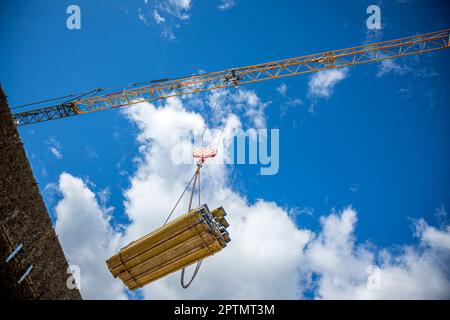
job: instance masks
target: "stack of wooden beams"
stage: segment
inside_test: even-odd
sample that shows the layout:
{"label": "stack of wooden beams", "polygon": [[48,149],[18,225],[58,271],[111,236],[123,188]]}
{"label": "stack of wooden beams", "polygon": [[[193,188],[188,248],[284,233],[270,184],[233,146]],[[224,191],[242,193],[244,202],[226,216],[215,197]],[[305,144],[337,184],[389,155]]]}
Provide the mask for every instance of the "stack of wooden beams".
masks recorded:
{"label": "stack of wooden beams", "polygon": [[123,248],[106,262],[110,271],[114,277],[119,277],[130,290],[134,290],[169,274],[179,270],[216,253],[223,249],[230,240],[228,233],[226,229],[229,225],[225,218],[226,213],[222,207],[215,209],[211,213],[205,204],[183,215],[162,227],[135,241]]}

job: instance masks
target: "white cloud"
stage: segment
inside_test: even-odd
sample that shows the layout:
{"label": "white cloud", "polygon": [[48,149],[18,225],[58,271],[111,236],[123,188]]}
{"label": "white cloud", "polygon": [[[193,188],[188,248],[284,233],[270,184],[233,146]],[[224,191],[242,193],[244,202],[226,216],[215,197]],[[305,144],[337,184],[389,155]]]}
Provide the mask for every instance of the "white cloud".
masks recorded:
{"label": "white cloud", "polygon": [[281,83],[277,88],[278,93],[282,96],[285,96],[287,92],[287,85],[285,83]]}
{"label": "white cloud", "polygon": [[379,65],[379,68],[377,72],[377,77],[380,77],[391,72],[395,74],[402,75],[404,74],[409,70],[405,67],[401,66],[393,60],[391,59],[385,59],[387,60],[382,60]]}
{"label": "white cloud", "polygon": [[251,119],[253,119],[253,123],[256,128],[263,128],[266,124],[264,111],[268,104],[266,103],[262,103],[261,101],[254,91],[251,91],[239,89],[237,95],[232,95],[232,99],[234,100],[238,107],[242,105],[246,105],[245,108],[246,109],[245,114]]}
{"label": "white cloud", "polygon": [[[305,264],[306,271],[318,275],[316,297],[324,299],[450,299],[450,271],[448,262],[450,261],[450,249],[449,245],[450,229],[441,231],[429,226],[421,219],[418,234],[421,243],[417,246],[406,246],[402,247],[399,254],[395,254],[385,249],[378,249],[368,244],[356,245],[354,232],[356,221],[356,213],[354,209],[348,207],[340,214],[336,213],[321,219],[322,231],[316,238],[309,243],[305,252],[306,257]],[[377,270],[378,285],[373,287],[367,285],[371,270]]]}
{"label": "white cloud", "polygon": [[445,206],[441,204],[440,207],[436,208],[435,211],[435,215],[438,222],[441,227],[446,225],[449,224],[447,211]]}
{"label": "white cloud", "polygon": [[289,106],[296,106],[303,105],[303,101],[299,98],[291,98],[285,103]]}
{"label": "white cloud", "polygon": [[299,98],[287,98],[287,100],[281,105],[280,106],[280,114],[281,118],[284,118],[288,113],[291,108],[296,108],[294,107],[302,105],[305,103]]}
{"label": "white cloud", "polygon": [[165,22],[165,19],[160,15],[156,9],[153,12],[153,17],[156,23],[159,24]]}
{"label": "white cloud", "polygon": [[[416,66],[413,67],[414,76],[424,78],[430,78],[439,76],[441,75],[432,68],[433,67],[428,67],[426,66],[422,68],[420,68]],[[406,69],[409,70],[409,68]]]}
{"label": "white cloud", "polygon": [[46,202],[47,207],[53,207],[53,206],[58,198],[59,194],[59,187],[57,183],[53,182],[46,184],[43,191],[41,191],[42,194],[44,198],[45,204]]}
{"label": "white cloud", "polygon": [[175,7],[184,10],[189,10],[191,5],[191,0],[169,0],[169,2]]}
{"label": "white cloud", "polygon": [[191,0],[155,0],[150,2],[146,1],[144,4],[144,9],[138,8],[138,17],[142,22],[148,26],[150,26],[149,20],[152,20],[156,23],[152,26],[159,26],[160,33],[163,38],[171,42],[176,40],[176,30],[180,28],[183,24],[187,24],[190,17],[189,13],[192,6]]}
{"label": "white cloud", "polygon": [[240,88],[236,90],[214,90],[208,98],[209,105],[213,110],[213,118],[214,122],[219,122],[226,118],[227,114],[236,113],[243,115],[243,120],[246,120],[248,125],[255,128],[265,128],[266,124],[265,117],[265,110],[270,103],[271,102],[262,102],[253,90],[248,90]]}
{"label": "white cloud", "polygon": [[[378,69],[376,75],[377,77],[381,77],[389,73],[397,74],[398,75],[402,75],[410,71],[410,68],[406,66],[402,66],[397,62],[393,59],[386,59],[378,62]],[[383,34],[383,28],[379,29],[373,29],[371,30],[367,29],[365,38],[363,44],[375,43],[381,41]],[[431,77],[437,74],[432,70],[425,69],[420,71],[418,68],[414,68],[414,72],[416,76]],[[376,58],[375,57],[374,53],[369,54],[372,58]],[[386,55],[382,55],[382,57]]]}
{"label": "white cloud", "polygon": [[[357,244],[354,233],[357,219],[356,211],[350,207],[321,218],[322,229],[316,234],[293,223],[295,211],[261,199],[252,204],[230,185],[227,166],[206,164],[202,170],[203,199],[212,208],[223,205],[228,213],[232,241],[223,251],[205,260],[198,276],[189,289],[182,289],[179,283],[179,273],[172,274],[145,287],[142,291],[145,298],[233,299],[246,298],[301,298],[307,288],[316,288],[314,297],[325,299],[359,298],[363,299],[400,298],[448,298],[450,290],[449,255],[450,229],[435,229],[421,220],[416,223],[416,233],[420,241],[419,245],[402,247],[398,254],[367,244]],[[79,179],[64,173],[60,177],[59,188],[64,196],[56,208],[57,216],[56,229],[68,258],[82,267],[82,293],[85,298],[124,298],[123,285],[109,274],[105,260],[123,245],[148,233],[162,224],[193,173],[192,165],[176,165],[170,161],[172,148],[179,143],[192,144],[172,134],[178,128],[200,130],[204,128],[205,120],[200,114],[185,109],[185,100],[171,98],[158,108],[148,103],[142,103],[122,110],[127,118],[137,125],[139,149],[136,172],[130,177],[130,187],[124,192],[125,212],[131,223],[123,228],[123,232],[115,231],[109,223],[111,210],[106,209],[107,195],[100,194],[104,205],[99,205],[94,193]],[[231,94],[223,91],[221,96],[214,98],[217,103],[232,101],[255,107],[261,104],[258,97],[250,92]],[[224,114],[222,119],[226,126],[224,137],[230,140],[232,128],[239,128],[244,124],[236,114]],[[372,266],[379,268],[381,282],[379,290],[367,287],[368,270]],[[185,198],[173,217],[184,213],[187,203]]]}
{"label": "white cloud", "polygon": [[[228,187],[227,171],[224,165],[205,165],[202,182],[204,192],[202,196],[212,208],[223,205],[229,214],[230,229],[233,239],[229,246],[222,252],[206,260],[198,277],[189,290],[182,289],[179,284],[179,273],[167,277],[144,288],[144,295],[148,298],[290,298],[300,298],[302,292],[299,288],[299,271],[301,252],[309,237],[309,232],[298,229],[290,218],[287,212],[273,203],[261,200],[252,204]],[[205,121],[199,114],[185,110],[179,98],[167,99],[166,105],[157,108],[147,103],[126,109],[125,113],[139,128],[138,140],[140,144],[139,167],[130,180],[130,188],[125,191],[125,209],[131,224],[127,227],[123,236],[122,245],[145,234],[161,225],[193,172],[193,166],[187,165],[179,166],[169,162],[171,149],[179,140],[173,140],[172,132],[177,128],[202,130]],[[71,183],[77,185],[75,189],[84,194],[84,199],[80,195],[76,201],[71,201],[72,193],[65,191],[68,187],[64,183],[60,183],[65,197],[58,206],[58,225],[71,225],[70,231],[64,232],[58,227],[59,234],[71,260],[89,255],[89,263],[78,262],[85,268],[90,264],[92,274],[108,271],[104,263],[106,252],[111,253],[110,246],[103,250],[101,259],[95,254],[85,252],[89,244],[105,245],[111,242],[116,243],[118,235],[108,228],[107,220],[95,201],[94,194],[85,187],[81,181],[72,177]],[[260,102],[252,93],[241,93],[232,99],[256,107]],[[225,119],[226,125],[225,136],[231,136],[231,129],[239,127],[241,123],[237,117],[232,115]],[[86,221],[92,228],[97,227],[99,231],[88,230],[92,237],[83,231],[82,236],[85,242],[80,243],[77,231]],[[120,284],[120,280],[102,279],[107,285]],[[185,201],[175,215],[183,213],[188,206]],[[68,176],[62,175],[61,181],[66,182]],[[82,214],[77,206],[83,206]],[[85,217],[89,212],[93,212],[89,217]],[[98,223],[88,223],[92,219]],[[216,270],[221,270],[219,278]]]}
{"label": "white cloud", "polygon": [[138,8],[138,19],[144,23],[145,25],[149,26],[149,23],[144,12],[141,8]]}
{"label": "white cloud", "polygon": [[311,76],[309,81],[308,88],[308,92],[311,97],[318,98],[328,98],[332,95],[334,87],[340,82],[346,78],[348,73],[347,67],[342,69],[334,69],[326,70],[318,72]]}
{"label": "white cloud", "polygon": [[382,39],[383,35],[383,28],[379,29],[366,29],[365,37],[363,41],[362,40],[362,44],[369,44],[371,43],[378,42]]}
{"label": "white cloud", "polygon": [[47,146],[48,150],[58,159],[61,159],[62,157],[63,156],[61,151],[62,147],[61,143],[53,137],[51,137],[44,141]]}
{"label": "white cloud", "polygon": [[444,231],[436,229],[436,228],[428,226],[424,220],[420,219],[416,224],[416,231],[420,237],[422,241],[428,245],[433,248],[439,248],[443,249],[450,250],[450,226],[444,227]]}
{"label": "white cloud", "polygon": [[236,0],[221,0],[220,4],[218,6],[219,9],[223,11],[229,10],[230,9],[236,6],[237,2]]}
{"label": "white cloud", "polygon": [[[290,219],[286,211],[280,208],[275,204],[261,200],[254,204],[250,203],[227,186],[227,171],[223,165],[205,165],[203,175],[203,198],[213,208],[223,205],[229,214],[230,230],[233,239],[229,246],[213,257],[206,260],[197,279],[187,291],[179,286],[179,273],[167,277],[144,288],[144,293],[147,298],[273,298],[297,298],[302,296],[298,286],[301,251],[309,237],[309,232],[298,229]],[[171,140],[171,132],[180,127],[201,130],[204,126],[204,121],[201,116],[184,110],[179,99],[170,99],[165,106],[156,108],[150,104],[128,108],[125,113],[134,122],[138,124],[140,134],[138,139],[142,143],[141,164],[138,171],[131,179],[131,186],[126,192],[126,212],[132,223],[127,230],[126,236],[129,241],[161,225],[193,172],[193,166],[177,166],[166,160],[170,158],[170,151],[178,141]],[[236,95],[235,100],[254,106],[258,105],[258,100],[250,92]],[[233,117],[225,118],[227,128],[240,126],[240,122]],[[228,135],[232,130],[225,130],[224,135]],[[176,214],[181,214],[185,209],[180,209]],[[180,208],[187,208],[185,201]]]}
{"label": "white cloud", "polygon": [[156,1],[156,7],[163,11],[167,14],[179,20],[186,20],[190,19],[189,12],[192,6],[191,5],[191,1],[189,0],[171,0],[167,1]]}
{"label": "white cloud", "polygon": [[109,223],[110,217],[98,203],[94,194],[82,180],[66,173],[61,173],[59,181],[59,189],[62,194],[62,198],[56,206],[56,221],[55,228],[70,265],[79,265],[81,272],[81,281],[80,285],[83,298],[88,299],[122,299],[126,298],[122,285],[113,279],[107,268],[105,261],[118,249],[120,235],[113,231]]}
{"label": "white cloud", "polygon": [[312,216],[314,213],[314,208],[308,207],[301,207],[303,208],[298,207],[294,207],[292,208],[286,208],[290,216],[294,218],[300,215],[305,215]]}
{"label": "white cloud", "polygon": [[62,153],[55,147],[49,147],[49,149],[54,155],[57,159],[61,159],[62,157]]}
{"label": "white cloud", "polygon": [[177,38],[170,27],[165,27],[161,32],[162,37],[169,41],[173,41]]}

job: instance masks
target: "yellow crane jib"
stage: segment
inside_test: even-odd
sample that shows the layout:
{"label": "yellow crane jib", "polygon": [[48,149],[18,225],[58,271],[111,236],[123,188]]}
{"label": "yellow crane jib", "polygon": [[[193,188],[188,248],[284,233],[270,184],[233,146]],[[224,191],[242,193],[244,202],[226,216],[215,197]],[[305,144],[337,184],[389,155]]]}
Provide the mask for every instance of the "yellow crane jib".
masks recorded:
{"label": "yellow crane jib", "polygon": [[230,239],[229,235],[226,229],[229,225],[225,219],[226,213],[222,207],[216,209],[211,212],[205,203],[143,237],[132,242],[106,261],[108,267],[113,276],[121,279],[130,290],[134,290],[190,265],[216,253],[225,248]]}
{"label": "yellow crane jib", "polygon": [[108,93],[99,93],[104,89],[98,88],[93,96],[86,97],[54,106],[43,106],[39,108],[14,114],[15,121],[18,126],[25,125],[108,109],[116,108],[139,103],[144,101],[148,102],[171,97],[189,94],[267,80],[316,72],[329,69],[339,68],[376,61],[401,57],[444,49],[449,48],[450,36],[450,29],[418,35],[393,40],[361,45],[354,47],[286,59],[243,67],[208,73],[182,77],[174,79],[163,79],[131,84],[129,89]]}

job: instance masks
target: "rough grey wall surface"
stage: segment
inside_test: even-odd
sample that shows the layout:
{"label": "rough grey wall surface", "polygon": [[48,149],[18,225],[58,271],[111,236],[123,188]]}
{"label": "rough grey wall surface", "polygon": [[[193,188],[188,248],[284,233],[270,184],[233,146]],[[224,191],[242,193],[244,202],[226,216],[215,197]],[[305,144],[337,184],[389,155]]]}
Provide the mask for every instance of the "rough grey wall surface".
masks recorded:
{"label": "rough grey wall surface", "polygon": [[[3,90],[0,87],[0,253],[1,299],[82,299],[78,289],[69,289],[66,284],[67,280],[70,276],[67,272],[68,264],[58,239],[56,235],[38,186],[34,177],[20,137],[12,118]],[[6,263],[5,258],[17,244],[22,244],[23,248],[11,262]],[[33,266],[32,272],[18,285],[17,281],[29,265]]]}

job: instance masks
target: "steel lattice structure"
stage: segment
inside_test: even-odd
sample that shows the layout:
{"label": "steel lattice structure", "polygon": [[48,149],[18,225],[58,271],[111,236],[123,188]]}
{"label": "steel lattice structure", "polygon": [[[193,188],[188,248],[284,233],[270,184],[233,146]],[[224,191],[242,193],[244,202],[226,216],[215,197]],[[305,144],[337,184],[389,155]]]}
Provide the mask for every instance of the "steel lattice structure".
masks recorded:
{"label": "steel lattice structure", "polygon": [[142,102],[152,101],[172,97],[256,82],[344,67],[387,59],[391,59],[449,48],[450,40],[450,29],[441,31],[413,36],[393,40],[369,44],[338,50],[270,62],[266,63],[214,72],[189,76],[175,79],[166,79],[148,82],[144,85],[134,84],[132,88],[109,94],[97,94],[93,96],[51,106],[47,106],[14,114],[17,126],[25,125],[108,109],[117,108]]}

